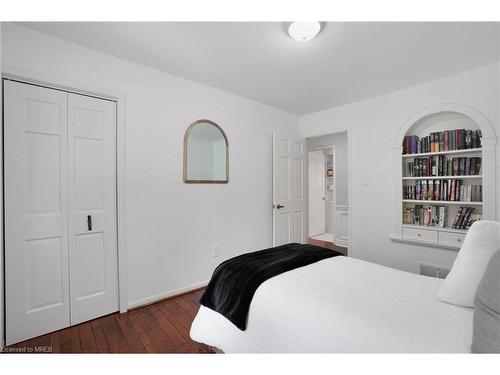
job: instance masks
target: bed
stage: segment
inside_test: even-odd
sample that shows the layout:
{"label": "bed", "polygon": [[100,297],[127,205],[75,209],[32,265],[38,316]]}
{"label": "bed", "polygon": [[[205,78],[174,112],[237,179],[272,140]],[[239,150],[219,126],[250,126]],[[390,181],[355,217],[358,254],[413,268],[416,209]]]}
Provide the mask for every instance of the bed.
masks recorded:
{"label": "bed", "polygon": [[190,335],[193,340],[217,348],[226,353],[413,353],[461,353],[470,352],[472,333],[473,309],[451,305],[438,300],[435,295],[444,280],[414,274],[343,256],[336,256],[280,274],[265,281],[256,290],[249,308],[246,330],[240,330],[222,315],[202,305],[192,324]]}

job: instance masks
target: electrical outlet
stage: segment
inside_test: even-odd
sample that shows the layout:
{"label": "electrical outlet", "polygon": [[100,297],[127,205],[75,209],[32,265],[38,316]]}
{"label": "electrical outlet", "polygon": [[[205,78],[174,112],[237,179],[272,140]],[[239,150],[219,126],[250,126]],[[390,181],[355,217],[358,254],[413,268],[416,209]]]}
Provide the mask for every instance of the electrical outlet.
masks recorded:
{"label": "electrical outlet", "polygon": [[212,253],[212,257],[218,257],[220,254],[220,246],[218,245],[212,245],[211,249]]}
{"label": "electrical outlet", "polygon": [[439,278],[446,278],[446,277],[450,270],[449,268],[433,264],[419,263],[420,267],[420,274],[426,276],[434,277]]}

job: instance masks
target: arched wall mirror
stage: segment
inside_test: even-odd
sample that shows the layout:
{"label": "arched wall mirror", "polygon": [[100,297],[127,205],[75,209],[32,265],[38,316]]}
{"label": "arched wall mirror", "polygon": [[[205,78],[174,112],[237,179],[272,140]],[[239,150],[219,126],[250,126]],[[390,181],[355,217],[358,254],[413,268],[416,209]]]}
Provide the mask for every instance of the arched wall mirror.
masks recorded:
{"label": "arched wall mirror", "polygon": [[184,140],[184,155],[183,178],[185,183],[228,183],[229,175],[229,160],[228,141],[226,135],[221,127],[217,124],[209,120],[203,119],[194,122],[188,128],[185,133]]}

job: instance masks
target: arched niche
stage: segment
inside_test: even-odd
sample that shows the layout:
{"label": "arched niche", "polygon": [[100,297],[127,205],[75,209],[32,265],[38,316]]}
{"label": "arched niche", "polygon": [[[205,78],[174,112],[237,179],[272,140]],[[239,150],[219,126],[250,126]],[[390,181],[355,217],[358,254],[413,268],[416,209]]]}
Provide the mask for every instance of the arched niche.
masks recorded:
{"label": "arched niche", "polygon": [[427,107],[415,113],[403,123],[399,130],[394,142],[394,148],[401,148],[404,137],[410,133],[411,129],[426,119],[440,117],[438,116],[449,114],[455,114],[471,120],[482,132],[483,142],[496,144],[496,135],[493,125],[487,116],[473,107],[455,103],[442,103],[440,104]]}
{"label": "arched niche", "polygon": [[482,167],[483,201],[482,214],[484,220],[496,220],[496,192],[495,188],[496,158],[495,150],[497,139],[493,125],[486,115],[472,107],[455,103],[442,103],[427,107],[410,116],[400,127],[393,144],[394,171],[395,179],[394,184],[395,188],[394,195],[395,199],[393,215],[394,222],[392,238],[398,240],[402,238],[402,213],[403,209],[402,196],[402,153],[404,136],[411,135],[425,136],[432,132],[461,128],[470,129],[481,129],[482,137],[481,141],[482,147]]}

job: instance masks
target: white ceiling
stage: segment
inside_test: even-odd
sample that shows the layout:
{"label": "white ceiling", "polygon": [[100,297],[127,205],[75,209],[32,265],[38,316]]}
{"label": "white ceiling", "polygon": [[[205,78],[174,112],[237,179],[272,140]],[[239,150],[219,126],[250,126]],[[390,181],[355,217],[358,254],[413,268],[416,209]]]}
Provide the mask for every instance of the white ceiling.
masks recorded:
{"label": "white ceiling", "polygon": [[324,23],[322,31],[315,39],[304,43],[294,41],[286,33],[286,24],[282,22],[236,22],[136,23],[132,22],[114,23],[110,22],[100,23],[90,22],[72,23],[21,23],[35,29],[99,51],[174,74],[297,114],[309,113],[353,102],[449,75],[499,60],[500,28],[498,23]]}

